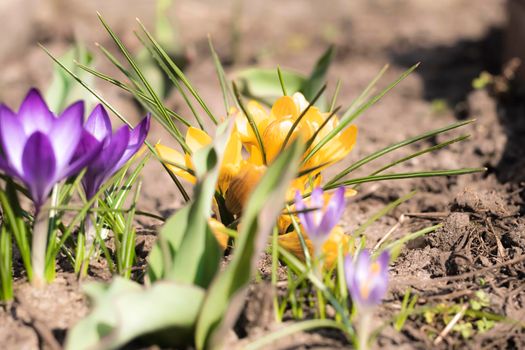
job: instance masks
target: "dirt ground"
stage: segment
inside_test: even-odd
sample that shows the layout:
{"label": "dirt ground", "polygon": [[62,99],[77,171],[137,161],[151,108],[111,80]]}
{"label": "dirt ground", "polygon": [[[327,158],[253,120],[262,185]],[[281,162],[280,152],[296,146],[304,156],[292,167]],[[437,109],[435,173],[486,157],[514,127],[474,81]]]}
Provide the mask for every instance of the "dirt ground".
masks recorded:
{"label": "dirt ground", "polygon": [[[361,187],[359,195],[348,204],[343,222],[348,234],[388,203],[416,189],[418,194],[367,230],[368,244],[372,246],[391,229],[394,238],[436,223],[444,223],[442,228],[407,245],[392,268],[391,288],[385,303],[376,315],[377,326],[388,321],[400,310],[401,301],[408,289],[419,295],[417,307],[468,303],[481,290],[491,300],[485,311],[519,322],[525,317],[525,221],[523,214],[525,103],[517,94],[499,89],[473,90],[472,81],[483,71],[501,74],[506,19],[505,1],[498,0],[453,0],[430,1],[410,0],[375,1],[365,0],[320,2],[295,0],[285,2],[273,1],[246,1],[242,7],[240,63],[226,68],[231,77],[239,68],[255,64],[264,67],[280,66],[306,72],[329,44],[336,44],[337,56],[329,74],[330,88],[340,78],[343,84],[339,101],[344,105],[350,103],[386,63],[391,65],[381,84],[386,85],[414,63],[421,62],[419,69],[358,120],[359,132],[358,142],[348,161],[356,160],[391,143],[461,120],[476,118],[476,122],[453,134],[469,133],[470,140],[404,164],[396,169],[400,171],[443,169],[485,166],[486,173],[456,177],[377,183]],[[132,49],[138,46],[132,32],[135,16],[151,26],[154,10],[143,1],[73,1],[4,0],[0,4],[0,28],[5,36],[17,39],[0,41],[0,100],[15,108],[30,85],[47,88],[52,69],[51,61],[35,44],[39,42],[59,54],[76,38],[95,51],[94,41],[110,46],[109,41],[94,14],[99,10]],[[55,283],[44,290],[34,291],[20,280],[17,285],[15,302],[0,310],[0,338],[5,349],[58,349],[68,328],[87,312],[87,305],[74,278],[65,268]],[[206,34],[211,33],[218,52],[225,61],[231,61],[232,2],[196,1],[177,1],[173,13],[189,62],[185,71],[214,111],[223,111],[221,95],[207,48]],[[422,315],[409,318],[401,333],[388,326],[378,335],[377,348],[389,349],[468,348],[525,349],[525,330],[516,322],[502,322],[485,332],[477,332],[466,341],[458,332],[451,332],[436,344],[429,334],[440,334],[446,323],[427,323]],[[273,322],[267,286],[253,285],[243,317],[228,341],[228,347],[241,349],[247,343],[284,326]],[[145,172],[141,208],[168,216],[182,201],[159,164],[150,163]],[[273,345],[271,349],[326,349],[350,347],[340,335],[324,331],[298,334]],[[137,121],[141,113],[127,95],[101,82],[97,87],[119,110]],[[144,258],[154,238],[154,222],[144,220],[138,255]],[[168,99],[181,114],[188,114],[180,98],[174,95]],[[156,124],[149,138],[153,141],[168,138]],[[96,67],[107,72],[114,72],[99,54]],[[92,278],[108,278],[101,269],[94,269]],[[428,146],[447,140],[441,136],[422,144]],[[367,174],[381,165],[374,164],[356,174]],[[114,3],[126,4],[124,11]]]}

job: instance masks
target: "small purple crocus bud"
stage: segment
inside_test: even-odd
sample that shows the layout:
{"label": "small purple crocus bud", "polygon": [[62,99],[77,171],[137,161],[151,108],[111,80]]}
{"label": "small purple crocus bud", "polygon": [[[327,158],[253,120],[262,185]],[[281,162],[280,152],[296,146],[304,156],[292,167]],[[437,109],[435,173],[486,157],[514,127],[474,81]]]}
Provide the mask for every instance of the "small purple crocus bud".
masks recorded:
{"label": "small purple crocus bud", "polygon": [[339,187],[335,192],[327,203],[325,203],[324,193],[321,187],[316,187],[311,194],[309,204],[307,205],[300,192],[296,191],[295,202],[295,209],[300,212],[298,215],[301,223],[307,235],[314,247],[314,252],[319,253],[323,244],[328,238],[332,230],[341,218],[345,208],[345,201],[344,199],[345,191],[344,187]]}
{"label": "small purple crocus bud", "polygon": [[0,105],[0,142],[2,151],[0,155],[0,168],[10,176],[18,178],[25,184],[38,211],[48,197],[53,186],[64,178],[78,174],[101,150],[102,144],[94,143],[80,155],[75,157],[74,153],[81,141],[84,106],[83,102],[77,102],[69,106],[57,117],[49,109],[37,89],[30,89],[17,114],[4,105]]}
{"label": "small purple crocus bud", "polygon": [[391,254],[387,251],[383,251],[377,259],[373,261],[369,250],[362,250],[354,261],[353,256],[347,256],[344,265],[345,274],[347,285],[353,301],[361,311],[370,309],[380,304],[388,289],[388,266]]}
{"label": "small purple crocus bud", "polygon": [[132,131],[128,126],[123,126],[114,133],[112,131],[112,126],[108,114],[101,104],[94,108],[85,125],[85,132],[83,136],[83,141],[77,150],[76,155],[81,155],[84,147],[90,147],[90,143],[102,142],[103,146],[102,150],[99,154],[88,166],[85,174],[82,180],[82,184],[88,199],[92,198],[99,189],[101,185],[111,177],[115,173],[139,150],[146,138],[150,125],[150,115],[146,116]]}

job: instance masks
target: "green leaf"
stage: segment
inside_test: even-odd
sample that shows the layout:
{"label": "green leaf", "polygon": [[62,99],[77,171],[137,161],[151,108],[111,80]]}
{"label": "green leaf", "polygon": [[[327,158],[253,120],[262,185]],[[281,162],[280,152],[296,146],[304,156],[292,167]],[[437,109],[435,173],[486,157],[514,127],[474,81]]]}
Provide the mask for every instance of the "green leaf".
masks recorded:
{"label": "green leaf", "polygon": [[242,307],[246,288],[254,272],[257,260],[265,245],[285,202],[285,193],[298,168],[299,159],[304,149],[298,142],[294,142],[271,165],[251,195],[239,226],[240,230],[236,248],[231,262],[226,268],[213,282],[207,294],[197,326],[195,340],[197,349],[212,348],[219,348],[225,331],[234,323]]}
{"label": "green leaf", "polygon": [[[267,104],[271,104],[278,98],[282,96],[282,88],[279,77],[275,70],[276,69],[249,68],[238,73],[236,77],[239,83],[239,87],[242,94],[248,97],[257,99]],[[286,90],[290,95],[300,90],[306,80],[304,76],[293,71],[280,69],[282,78]]]}
{"label": "green leaf", "polygon": [[175,214],[167,222],[159,235],[159,239],[150,256],[149,275],[152,281],[164,278],[184,283],[196,284],[203,287],[207,287],[217,272],[221,256],[221,252],[217,242],[208,224],[222,157],[233,125],[231,120],[220,125],[213,143],[195,153],[193,159],[198,182],[195,187],[195,193],[193,202]]}
{"label": "green leaf", "polygon": [[122,278],[117,276],[110,284],[94,283],[86,285],[86,291],[94,306],[92,311],[88,316],[77,323],[69,332],[66,339],[65,349],[83,350],[96,348],[111,349],[119,348],[134,339],[141,337],[148,343],[152,342],[166,346],[175,346],[187,343],[193,332],[193,328],[204,297],[204,291],[196,286],[184,285],[169,281],[158,282],[152,287],[146,289],[134,282]]}
{"label": "green leaf", "polygon": [[310,75],[307,80],[305,80],[301,86],[300,92],[302,92],[306,99],[306,100],[311,101],[319,90],[325,85],[326,79],[326,75],[329,67],[335,54],[334,46],[330,46],[317,61]]}
{"label": "green leaf", "polygon": [[11,233],[7,231],[6,225],[2,225],[0,229],[0,300],[5,301],[11,300],[13,297],[13,282],[12,259],[12,244]]}
{"label": "green leaf", "polygon": [[[93,100],[91,96],[87,94],[75,83],[75,79],[60,67],[55,66],[53,70],[53,74],[51,83],[46,92],[45,99],[50,109],[56,113],[60,113],[66,106],[68,104],[80,99],[85,99],[89,98]],[[85,74],[83,75],[76,66],[74,60],[88,66],[93,63],[93,56],[83,45],[77,44],[70,48],[61,58],[62,62],[66,62],[67,67],[76,74],[86,79]]]}

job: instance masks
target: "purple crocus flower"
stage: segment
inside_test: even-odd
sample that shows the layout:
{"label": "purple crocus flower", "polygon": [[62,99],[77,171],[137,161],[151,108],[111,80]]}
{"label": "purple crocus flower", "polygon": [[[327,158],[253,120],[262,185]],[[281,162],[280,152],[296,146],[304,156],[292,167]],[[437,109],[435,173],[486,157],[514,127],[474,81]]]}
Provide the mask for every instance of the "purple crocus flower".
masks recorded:
{"label": "purple crocus flower", "polygon": [[0,139],[2,151],[0,155],[0,168],[10,176],[20,179],[27,187],[38,211],[45,201],[54,185],[65,178],[76,174],[90,162],[100,151],[102,145],[98,143],[92,143],[86,146],[82,154],[75,157],[75,151],[80,144],[83,131],[84,104],[80,101],[69,106],[57,117],[49,109],[38,90],[31,88],[20,107],[17,114],[4,105],[0,105]]}
{"label": "purple crocus flower", "polygon": [[381,303],[382,298],[385,296],[388,286],[388,266],[390,258],[390,254],[387,250],[383,251],[377,259],[373,261],[369,250],[362,250],[354,261],[353,256],[347,256],[344,265],[345,274],[347,285],[353,301],[361,311],[366,311]]}
{"label": "purple crocus flower", "polygon": [[345,208],[345,202],[344,197],[345,191],[344,187],[339,187],[331,197],[326,205],[325,200],[324,193],[321,187],[316,187],[311,193],[309,206],[306,204],[300,192],[296,191],[295,202],[295,209],[300,212],[298,215],[302,225],[314,247],[316,252],[320,252],[322,245],[329,236],[331,231],[341,218]]}
{"label": "purple crocus flower", "polygon": [[99,142],[103,143],[102,151],[99,154],[88,166],[85,174],[82,180],[82,184],[88,199],[92,198],[99,189],[101,185],[113,175],[117,171],[139,150],[146,138],[150,125],[150,115],[146,116],[132,131],[128,126],[123,126],[114,133],[112,133],[112,126],[108,114],[102,105],[97,105],[90,115],[84,127],[85,131],[82,139],[82,143],[76,153],[78,157],[83,153],[85,148],[91,148],[93,144]]}

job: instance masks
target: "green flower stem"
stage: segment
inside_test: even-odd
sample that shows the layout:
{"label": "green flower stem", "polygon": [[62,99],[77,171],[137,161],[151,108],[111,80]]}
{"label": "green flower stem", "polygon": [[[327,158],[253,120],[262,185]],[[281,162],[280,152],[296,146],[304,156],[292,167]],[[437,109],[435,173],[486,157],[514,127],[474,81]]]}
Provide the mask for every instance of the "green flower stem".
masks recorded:
{"label": "green flower stem", "polygon": [[48,209],[37,208],[35,216],[34,226],[32,236],[32,257],[33,278],[32,282],[35,287],[42,287],[45,283],[45,266],[47,245],[49,212]]}
{"label": "green flower stem", "polygon": [[[320,289],[317,289],[317,301],[319,313],[319,318],[322,319],[326,319],[326,302],[323,293]],[[320,252],[318,254],[318,251],[313,251],[316,255],[314,263],[314,272],[317,278],[321,281],[323,281],[323,273],[322,269],[323,267],[322,260],[320,257]],[[320,251],[320,247],[315,247],[319,249],[319,251]]]}
{"label": "green flower stem", "polygon": [[370,329],[372,317],[372,313],[370,311],[366,310],[359,315],[358,328],[357,327],[358,341],[358,350],[368,350],[368,346],[370,334]]}
{"label": "green flower stem", "polygon": [[[89,253],[93,245],[97,235],[96,228],[94,223],[97,219],[97,213],[95,210],[91,215],[87,215],[84,222],[85,242],[85,257],[87,258],[89,257]],[[96,209],[98,208],[98,200],[93,204],[93,208]]]}

